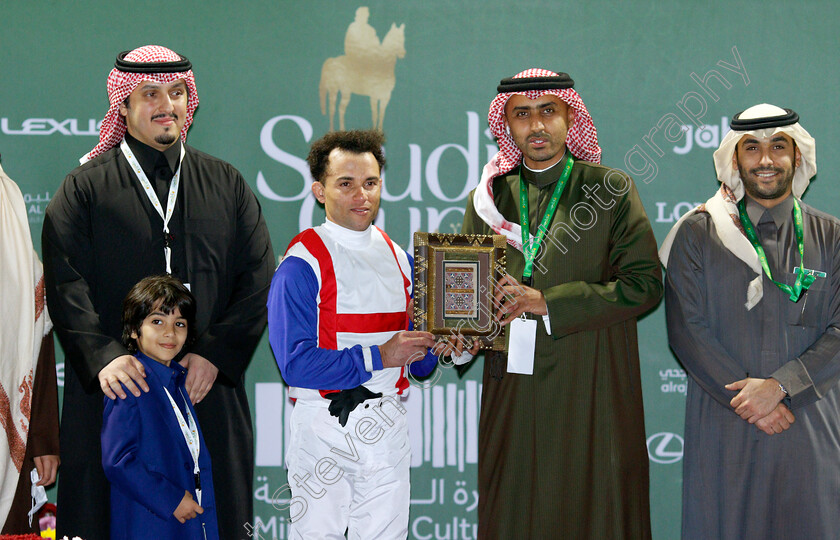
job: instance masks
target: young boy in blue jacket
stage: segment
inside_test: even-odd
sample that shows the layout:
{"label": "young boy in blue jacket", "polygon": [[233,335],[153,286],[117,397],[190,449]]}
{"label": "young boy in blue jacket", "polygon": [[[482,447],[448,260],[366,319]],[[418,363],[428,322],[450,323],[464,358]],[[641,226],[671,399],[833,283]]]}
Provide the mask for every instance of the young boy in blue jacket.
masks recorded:
{"label": "young boy in blue jacket", "polygon": [[196,414],[184,386],[186,369],[173,360],[194,337],[195,299],[186,287],[174,277],[164,275],[148,277],[136,283],[123,302],[123,343],[143,366],[149,391],[137,397],[126,391],[126,398],[112,400],[106,396],[101,437],[103,469],[111,484],[111,540],[145,538],[218,540],[217,524],[210,458],[196,419]]}

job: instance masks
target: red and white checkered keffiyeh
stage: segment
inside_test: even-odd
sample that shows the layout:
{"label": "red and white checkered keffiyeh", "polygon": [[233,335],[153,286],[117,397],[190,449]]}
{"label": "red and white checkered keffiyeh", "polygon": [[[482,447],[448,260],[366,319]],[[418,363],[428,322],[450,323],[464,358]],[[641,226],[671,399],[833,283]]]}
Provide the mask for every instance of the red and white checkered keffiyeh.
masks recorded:
{"label": "red and white checkered keffiyeh", "polygon": [[[505,106],[511,95],[519,94],[533,100],[547,94],[553,94],[575,110],[575,119],[567,134],[566,145],[573,156],[578,159],[597,163],[601,162],[601,150],[598,144],[597,132],[590,115],[578,93],[573,88],[561,89],[534,90],[498,94],[491,103],[488,116],[490,130],[497,139],[500,148],[499,165],[500,174],[505,174],[519,164],[522,154],[506,129]],[[543,69],[531,68],[516,75],[512,78],[557,77],[557,73]]]}
{"label": "red and white checkered keffiyeh", "polygon": [[[120,144],[126,132],[125,120],[119,112],[120,105],[142,81],[151,81],[161,84],[168,84],[179,79],[184,79],[188,89],[188,101],[185,121],[181,133],[181,138],[185,143],[188,130],[193,120],[193,114],[199,104],[199,100],[192,70],[173,73],[142,73],[124,72],[114,68],[110,73],[107,82],[107,90],[110,107],[101,125],[99,143],[87,154],[80,159],[81,164]],[[126,61],[143,63],[170,62],[182,60],[182,56],[167,48],[155,45],[147,45],[134,50],[125,56]]]}
{"label": "red and white checkered keffiyeh", "polygon": [[[507,221],[498,211],[493,200],[492,182],[495,177],[509,172],[519,164],[522,158],[522,153],[506,130],[505,105],[512,95],[519,94],[533,100],[547,94],[553,94],[575,110],[575,119],[567,134],[566,146],[575,158],[596,163],[601,162],[601,150],[598,144],[597,131],[590,115],[578,93],[573,88],[561,89],[533,90],[498,94],[491,104],[488,116],[490,130],[497,139],[500,150],[484,168],[479,185],[476,189],[473,200],[476,213],[498,234],[504,234],[509,244],[521,251],[522,247],[521,229],[519,224]],[[557,77],[558,73],[543,69],[531,68],[516,75],[512,78]]]}

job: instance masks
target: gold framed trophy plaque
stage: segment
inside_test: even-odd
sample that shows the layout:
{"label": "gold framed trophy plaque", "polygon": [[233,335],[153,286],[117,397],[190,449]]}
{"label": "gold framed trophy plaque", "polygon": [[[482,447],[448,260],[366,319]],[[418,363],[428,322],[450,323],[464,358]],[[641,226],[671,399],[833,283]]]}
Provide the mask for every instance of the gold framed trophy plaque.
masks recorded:
{"label": "gold framed trophy plaque", "polygon": [[414,330],[427,331],[437,336],[447,337],[460,334],[468,338],[477,339],[480,343],[480,348],[500,351],[505,349],[505,329],[494,320],[495,309],[493,299],[495,286],[505,274],[505,238],[501,235],[471,235],[416,232],[414,236]]}

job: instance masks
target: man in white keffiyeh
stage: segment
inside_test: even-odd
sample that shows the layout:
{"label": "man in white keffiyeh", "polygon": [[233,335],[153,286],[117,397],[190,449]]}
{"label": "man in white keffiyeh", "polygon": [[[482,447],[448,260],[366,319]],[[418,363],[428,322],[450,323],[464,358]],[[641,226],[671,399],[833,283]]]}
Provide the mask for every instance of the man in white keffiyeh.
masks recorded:
{"label": "man in white keffiyeh", "polygon": [[[504,234],[507,240],[506,259],[508,276],[498,285],[496,317],[510,327],[508,352],[485,354],[479,445],[478,487],[478,536],[482,538],[553,538],[560,533],[567,538],[650,538],[648,471],[635,319],[657,303],[662,293],[661,275],[650,225],[631,178],[619,171],[600,165],[601,153],[593,120],[567,74],[531,68],[501,82],[488,114],[490,128],[499,143],[499,153],[485,166],[479,186],[470,194],[462,232],[469,234]],[[533,345],[533,353],[516,353],[514,342]]]}
{"label": "man in white keffiyeh", "polygon": [[840,491],[840,255],[840,221],[803,203],[800,198],[816,172],[814,139],[800,126],[795,111],[761,103],[735,115],[714,159],[721,189],[705,204],[683,216],[670,232],[659,253],[666,267],[665,296],[669,343],[688,374],[683,475],[683,539],[835,538],[840,527],[840,513],[823,501],[835,499]]}
{"label": "man in white keffiyeh", "polygon": [[[735,160],[737,144],[747,135],[768,138],[778,133],[786,134],[795,142],[796,166],[784,196],[792,192],[795,197],[800,198],[809,185],[810,180],[816,173],[815,141],[798,122],[798,117],[791,111],[767,104],[759,104],[741,113],[733,123],[733,129],[729,131],[713,155],[718,179],[721,183],[720,189],[702,207],[688,212],[674,225],[660,248],[660,255],[663,265],[667,267],[669,254],[674,237],[685,219],[697,211],[707,211],[715,223],[718,235],[729,250],[753,269],[758,276],[750,282],[745,304],[749,310],[760,301],[763,293],[761,275],[762,271],[757,254],[743,233],[736,206],[753,184],[749,175],[744,180]],[[765,120],[749,129],[738,129],[749,126],[748,122],[756,118]],[[755,198],[760,198],[759,193],[750,193]],[[782,200],[777,197],[771,200]]]}

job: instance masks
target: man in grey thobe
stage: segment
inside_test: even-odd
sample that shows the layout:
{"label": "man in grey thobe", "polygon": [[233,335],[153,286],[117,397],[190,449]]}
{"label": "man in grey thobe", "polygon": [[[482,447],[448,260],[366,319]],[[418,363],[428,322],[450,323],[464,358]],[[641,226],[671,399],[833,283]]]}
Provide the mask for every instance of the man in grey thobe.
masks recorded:
{"label": "man in grey thobe", "polygon": [[837,538],[840,531],[840,407],[840,265],[840,221],[798,201],[816,171],[814,141],[798,123],[798,114],[764,103],[736,115],[714,158],[721,190],[705,204],[679,220],[659,252],[667,267],[665,291],[669,343],[690,376],[686,408],[682,536],[689,539]]}

